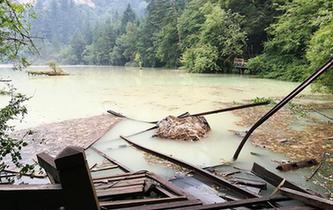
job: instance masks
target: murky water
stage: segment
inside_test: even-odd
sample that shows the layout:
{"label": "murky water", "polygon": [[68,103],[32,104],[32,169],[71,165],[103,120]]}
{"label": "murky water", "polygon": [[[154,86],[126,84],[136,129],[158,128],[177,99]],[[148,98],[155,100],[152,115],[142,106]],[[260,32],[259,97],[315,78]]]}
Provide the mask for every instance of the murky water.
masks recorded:
{"label": "murky water", "polygon": [[[139,70],[135,68],[82,66],[78,67],[66,66],[62,68],[71,74],[70,76],[58,77],[32,77],[23,72],[13,71],[7,68],[0,68],[0,74],[2,78],[10,78],[18,90],[32,97],[27,104],[29,113],[18,128],[30,127],[45,123],[95,115],[103,113],[110,109],[120,112],[134,118],[145,120],[158,120],[170,114],[177,115],[187,111],[194,113],[226,107],[225,103],[240,102],[258,97],[275,97],[284,96],[298,84],[294,83],[254,78],[236,75],[190,74],[181,71],[173,70],[149,69]],[[152,132],[133,137],[134,140],[146,146],[194,164],[201,167],[217,165],[230,160],[241,139],[228,130],[247,130],[234,125],[238,118],[231,113],[223,113],[207,116],[212,129],[208,137],[198,142],[183,142],[151,138]],[[121,134],[126,135],[142,130],[151,125],[129,121],[123,121],[118,124],[105,136],[98,142],[95,146],[134,170],[147,169],[169,176],[174,176],[174,172],[159,165],[148,164],[143,154],[128,145],[117,137]],[[274,153],[255,147],[248,142],[235,165],[242,168],[250,169],[253,162],[257,162],[271,169],[275,168],[272,160],[287,159],[282,155]],[[310,169],[303,169],[286,174],[288,178],[299,183],[303,182],[301,178],[309,174]],[[92,162],[101,161],[90,151],[88,156]],[[0,96],[1,105],[5,103],[6,97]],[[34,67],[34,69],[44,69],[48,67]],[[254,152],[260,155],[251,155],[250,152]]]}
{"label": "murky water", "polygon": [[[293,83],[261,79],[257,79],[232,75],[194,74],[190,74],[180,71],[158,70],[149,69],[140,71],[135,68],[113,67],[86,67],[63,67],[64,70],[70,72],[70,76],[57,77],[29,76],[23,72],[13,71],[7,68],[0,68],[0,76],[4,78],[10,77],[18,90],[33,98],[28,102],[29,114],[20,126],[29,127],[44,123],[94,115],[103,113],[108,109],[112,109],[140,119],[151,120],[159,119],[169,114],[178,114],[186,111],[195,112],[223,107],[222,103],[235,101],[239,102],[246,99],[251,99],[257,96],[266,97],[282,96],[296,85]],[[227,115],[220,127],[224,127],[235,119],[232,115]],[[34,69],[46,69],[49,67],[36,67]],[[0,101],[4,101],[1,96]]]}

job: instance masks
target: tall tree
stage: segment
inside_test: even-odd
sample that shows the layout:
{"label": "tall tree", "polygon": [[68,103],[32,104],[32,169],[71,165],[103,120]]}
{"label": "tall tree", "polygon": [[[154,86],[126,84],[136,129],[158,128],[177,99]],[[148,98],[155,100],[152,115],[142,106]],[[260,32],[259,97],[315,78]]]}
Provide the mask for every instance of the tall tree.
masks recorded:
{"label": "tall tree", "polygon": [[266,28],[275,20],[273,19],[280,14],[280,10],[276,10],[277,5],[281,4],[280,1],[274,0],[254,0],[250,1],[246,0],[225,0],[221,1],[222,7],[226,10],[230,9],[233,13],[237,13],[244,17],[241,23],[241,27],[243,31],[247,34],[246,46],[246,50],[244,53],[244,57],[253,57],[261,53],[264,47],[263,43],[267,40],[267,35]]}
{"label": "tall tree", "polygon": [[126,9],[123,14],[121,20],[121,24],[120,29],[121,33],[122,33],[126,32],[127,24],[131,22],[132,23],[136,21],[136,16],[133,10],[132,9],[130,4],[128,4]]}
{"label": "tall tree", "polygon": [[[184,65],[194,72],[229,72],[231,69],[231,65],[234,57],[238,55],[242,54],[245,42],[246,34],[241,30],[240,25],[241,19],[240,15],[222,9],[220,5],[213,1],[206,2],[198,0],[194,0],[184,12],[180,22],[180,28],[183,33],[183,44],[184,52],[182,62],[183,60]],[[186,30],[188,25],[190,30]]]}

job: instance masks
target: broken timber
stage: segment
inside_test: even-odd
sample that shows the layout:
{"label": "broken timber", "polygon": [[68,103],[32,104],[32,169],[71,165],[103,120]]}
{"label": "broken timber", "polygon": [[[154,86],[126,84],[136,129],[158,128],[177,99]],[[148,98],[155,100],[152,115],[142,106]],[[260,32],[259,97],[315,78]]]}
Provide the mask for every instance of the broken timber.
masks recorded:
{"label": "broken timber", "polygon": [[[183,118],[191,116],[202,116],[207,115],[214,114],[231,111],[258,106],[268,105],[270,103],[269,101],[265,101],[265,102],[254,103],[231,107],[219,109],[211,111],[203,112],[194,114],[190,114],[187,112],[184,113],[176,117],[180,118]],[[139,120],[132,118],[126,116],[120,113],[116,112],[112,110],[108,110],[107,112],[117,117],[124,118],[135,121],[147,123],[154,124],[158,123],[160,121],[145,121]]]}
{"label": "broken timber", "polygon": [[203,209],[215,210],[226,209],[240,207],[250,207],[257,204],[265,204],[268,202],[274,202],[285,201],[290,200],[290,198],[282,196],[277,196],[275,197],[262,197],[258,198],[244,199],[235,201],[231,201],[223,203],[212,204],[186,208],[177,208],[177,210],[205,210]]}
{"label": "broken timber", "polygon": [[315,194],[311,192],[298,186],[297,186],[286,180],[284,181],[284,179],[277,175],[269,171],[263,167],[256,163],[254,163],[251,171],[256,175],[264,180],[270,184],[276,187],[278,187],[281,182],[285,181],[284,182],[283,187],[286,187],[295,190],[305,193],[313,195]]}
{"label": "broken timber", "polygon": [[[59,184],[37,185],[6,185],[0,186],[0,191],[1,209],[10,210],[25,210],[29,209],[40,210],[50,210],[59,209],[80,210],[121,209],[140,209],[144,210],[171,209],[187,210],[216,209],[228,209],[242,207],[238,209],[257,209],[279,207],[281,201],[288,201],[294,199],[310,206],[319,207],[323,209],[332,209],[333,205],[332,201],[326,200],[317,196],[291,189],[286,184],[277,189],[282,195],[267,196],[258,198],[242,194],[242,199],[234,198],[230,201],[207,204],[188,194],[172,183],[154,174],[147,171],[125,172],[121,174],[97,178],[91,177],[83,149],[74,147],[68,147],[54,159],[44,153],[38,155],[38,160],[44,167],[49,176],[59,176],[53,179]],[[206,178],[217,183],[217,181],[201,169],[201,172],[195,167],[179,160],[172,161],[193,171],[195,175],[210,176]],[[310,209],[306,206],[297,206],[292,208],[280,208],[290,210]],[[271,175],[263,173],[264,177]],[[245,192],[238,191],[240,194]],[[228,185],[223,182],[224,186]]]}
{"label": "broken timber", "polygon": [[287,196],[296,200],[298,200],[308,205],[327,210],[332,210],[333,208],[333,201],[328,200],[314,195],[310,195],[306,193],[301,192],[287,188],[280,188],[279,190],[283,195]]}
{"label": "broken timber", "polygon": [[103,152],[94,147],[89,148],[91,149],[97,153],[99,155],[103,157],[103,158],[116,165],[125,172],[131,172],[131,170],[127,167],[117,161],[113,159]]}
{"label": "broken timber", "polygon": [[233,191],[237,193],[244,198],[254,198],[259,196],[256,194],[241,188],[222,178],[203,169],[202,169],[178,159],[169,156],[150,149],[149,149],[138,144],[125,137],[121,136],[122,140],[123,139],[135,147],[139,149],[152,154],[163,159],[165,159],[169,161],[179,165],[192,171],[196,175],[197,175],[201,178],[203,178],[212,182],[216,184],[221,185],[232,190]]}
{"label": "broken timber", "polygon": [[287,171],[294,170],[306,167],[311,167],[315,165],[318,165],[318,161],[315,159],[310,159],[308,160],[304,160],[296,162],[289,163],[283,164],[280,165],[275,168],[278,170],[283,171]]}

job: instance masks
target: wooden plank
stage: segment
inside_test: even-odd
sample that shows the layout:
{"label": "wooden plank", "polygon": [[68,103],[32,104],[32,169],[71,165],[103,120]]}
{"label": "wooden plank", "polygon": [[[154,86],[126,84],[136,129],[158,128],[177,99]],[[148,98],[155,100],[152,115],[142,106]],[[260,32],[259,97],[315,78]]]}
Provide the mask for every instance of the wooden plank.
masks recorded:
{"label": "wooden plank", "polygon": [[110,166],[102,168],[96,168],[96,167],[90,170],[92,172],[96,172],[108,170],[114,169],[120,167],[117,165],[114,165]]}
{"label": "wooden plank", "polygon": [[244,185],[253,187],[263,189],[261,190],[265,190],[267,189],[267,185],[266,183],[252,180],[247,180],[239,178],[232,178],[231,181],[232,182],[236,184]]}
{"label": "wooden plank", "polygon": [[106,190],[97,190],[97,195],[99,199],[108,197],[112,197],[112,198],[116,197],[120,197],[129,196],[133,194],[138,194],[143,192],[144,186],[142,185],[134,185],[134,186],[118,188],[113,188]]}
{"label": "wooden plank", "polygon": [[281,196],[277,197],[272,197],[274,198],[268,197],[262,197],[258,198],[244,199],[235,201],[231,201],[223,203],[214,204],[199,206],[190,207],[186,208],[175,208],[175,210],[177,209],[182,210],[205,210],[203,209],[215,210],[232,208],[241,207],[250,207],[254,205],[260,204],[264,204],[268,202],[273,202],[286,201],[291,199],[289,198]]}
{"label": "wooden plank", "polygon": [[141,170],[136,172],[131,172],[120,174],[109,176],[98,178],[94,178],[94,182],[95,180],[106,179],[111,178],[122,177],[136,175],[149,173],[148,172],[147,170]]}
{"label": "wooden plank", "polygon": [[332,210],[333,208],[333,201],[328,200],[314,195],[310,195],[306,193],[300,192],[295,190],[282,187],[279,190],[282,194],[292,198],[296,200],[298,200],[308,205],[319,208],[327,210]]}
{"label": "wooden plank", "polygon": [[223,198],[220,197],[218,191],[204,183],[195,178],[191,176],[190,177],[186,176],[184,177],[179,177],[172,180],[172,183],[176,185],[189,194],[191,194],[195,199],[199,199],[204,205],[210,204],[226,202]]}
{"label": "wooden plank", "polygon": [[123,170],[125,172],[129,172],[133,171],[124,165],[115,160],[109,156],[105,153],[92,146],[89,148],[94,151],[101,156],[110,162],[114,164],[119,166],[119,168]]}
{"label": "wooden plank", "polygon": [[[269,171],[263,167],[256,163],[254,163],[252,168],[251,171],[256,175],[272,185],[276,187],[283,181],[283,178]],[[285,181],[283,186],[285,187],[299,191],[310,194],[314,194],[313,193],[298,186],[297,186],[286,180]]]}
{"label": "wooden plank", "polygon": [[173,193],[172,193],[169,191],[159,186],[155,186],[155,189],[160,193],[168,197],[177,197],[177,195],[176,195]]}
{"label": "wooden plank", "polygon": [[318,208],[314,208],[309,206],[287,206],[289,207],[285,207],[271,208],[265,208],[261,210],[313,210]]}
{"label": "wooden plank", "polygon": [[135,179],[128,181],[124,180],[126,181],[117,181],[109,184],[103,185],[102,185],[95,187],[96,190],[103,189],[115,188],[131,186],[135,185],[139,185],[139,184],[143,185],[145,180],[145,178],[141,178],[139,179]]}
{"label": "wooden plank", "polygon": [[142,178],[146,177],[146,174],[132,174],[134,175],[125,176],[105,177],[101,177],[97,179],[94,179],[93,182],[94,184],[101,183],[107,183],[117,181],[124,180],[128,180],[133,179]]}
{"label": "wooden plank", "polygon": [[0,191],[1,209],[7,210],[26,209],[57,209],[64,205],[64,197],[61,185],[57,184],[53,185],[0,185]]}
{"label": "wooden plank", "polygon": [[63,188],[65,201],[65,209],[78,210],[88,209],[91,210],[100,210],[100,209],[96,194],[92,181],[85,155],[83,148],[75,147],[67,147],[56,157],[55,162],[57,168],[59,173],[59,177]]}
{"label": "wooden plank", "polygon": [[178,187],[170,182],[152,173],[148,173],[147,176],[148,177],[154,180],[162,185],[175,194],[179,196],[190,196],[188,195],[182,190]]}
{"label": "wooden plank", "polygon": [[139,149],[154,155],[161,158],[169,161],[181,166],[190,170],[194,173],[206,178],[218,185],[223,186],[233,191],[241,196],[245,198],[254,198],[258,197],[258,195],[248,191],[240,188],[221,177],[218,176],[207,171],[197,167],[184,161],[180,160],[170,156],[145,147],[138,144],[123,136],[119,136],[123,139],[135,147]]}
{"label": "wooden plank", "polygon": [[181,208],[197,206],[198,205],[202,205],[202,203],[198,200],[186,200],[184,201],[178,201],[165,203],[161,204],[162,203],[156,204],[146,205],[133,207],[125,208],[123,209],[126,210],[161,210],[175,208]]}
{"label": "wooden plank", "polygon": [[42,152],[44,153],[37,154],[37,157],[39,165],[44,169],[47,174],[49,179],[52,184],[59,183],[60,183],[59,173],[58,172],[56,168],[55,161],[54,163],[54,158],[46,153]]}
{"label": "wooden plank", "polygon": [[188,199],[184,196],[177,196],[179,197],[169,198],[156,198],[138,199],[133,200],[115,201],[100,201],[100,206],[103,207],[110,209],[117,208],[121,208],[135,206],[147,205],[152,204],[170,202],[185,200],[187,200]]}

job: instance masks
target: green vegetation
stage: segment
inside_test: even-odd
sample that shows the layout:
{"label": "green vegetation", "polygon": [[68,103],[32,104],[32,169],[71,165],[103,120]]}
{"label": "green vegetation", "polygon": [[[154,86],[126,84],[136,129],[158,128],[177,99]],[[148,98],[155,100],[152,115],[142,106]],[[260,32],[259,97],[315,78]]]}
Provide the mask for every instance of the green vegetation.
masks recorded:
{"label": "green vegetation", "polygon": [[[263,54],[256,57],[250,60],[249,65],[250,70],[265,77],[284,80],[299,81],[303,79],[321,65],[333,56],[333,45],[332,41],[333,27],[333,0],[293,0],[287,1],[276,9],[282,12],[276,22],[269,26],[267,30],[270,36],[269,41],[265,42],[265,46]],[[331,70],[319,80],[320,84],[326,86],[324,88],[333,92],[333,74]]]}
{"label": "green vegetation", "polygon": [[28,31],[30,30],[27,23],[20,20],[26,15],[25,11],[28,5],[19,4],[9,0],[2,0],[0,3],[0,62],[6,62],[10,61],[15,63],[16,67],[20,68],[28,65],[29,63],[25,58],[20,52],[23,50],[31,51],[35,51],[34,45]]}
{"label": "green vegetation", "polygon": [[[33,32],[46,38],[41,54],[50,56],[47,60],[54,59],[62,63],[71,64],[124,65],[147,67],[161,67],[176,68],[184,66],[191,72],[200,73],[233,73],[233,64],[234,58],[239,57],[249,60],[247,73],[258,75],[262,77],[293,81],[301,81],[333,55],[332,36],[333,26],[333,0],[223,0],[128,0],[124,1],[110,0],[96,0],[93,7],[82,4],[78,4],[73,0],[38,0],[34,8],[39,17],[32,25]],[[333,73],[329,72],[320,78],[315,89],[323,91],[333,92]]]}
{"label": "green vegetation", "polygon": [[269,102],[271,104],[275,105],[276,103],[274,99],[270,97],[269,98],[263,97],[256,97],[250,101],[253,103],[258,103]]}
{"label": "green vegetation", "polygon": [[20,116],[23,118],[27,111],[26,107],[22,104],[29,99],[22,94],[16,93],[14,89],[10,89],[10,99],[8,105],[0,109],[0,168],[0,172],[4,170],[8,167],[8,162],[5,162],[5,158],[9,156],[11,158],[11,162],[17,167],[21,169],[24,174],[28,170],[32,170],[34,166],[28,165],[23,165],[19,162],[22,158],[20,152],[23,147],[28,145],[23,139],[21,140],[15,139],[10,136],[10,133],[13,131],[14,127],[10,125],[10,122]]}
{"label": "green vegetation", "polygon": [[[31,49],[34,47],[27,28],[26,23],[22,21],[23,16],[26,6],[21,5],[8,0],[0,1],[0,58],[4,61],[11,61],[16,63],[18,67],[26,66],[28,63],[26,59],[19,53],[24,49],[28,48]],[[13,131],[14,127],[10,125],[12,121],[21,116],[22,118],[27,112],[27,108],[22,104],[29,99],[22,94],[16,93],[15,89],[9,86],[8,90],[4,90],[10,97],[8,105],[0,109],[0,172],[8,168],[8,161],[11,161],[16,166],[21,169],[22,173],[23,173],[34,168],[30,165],[22,165],[20,160],[22,159],[20,152],[22,148],[28,144],[25,141],[12,138],[10,134]]]}

